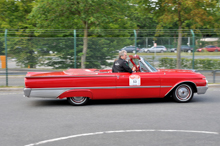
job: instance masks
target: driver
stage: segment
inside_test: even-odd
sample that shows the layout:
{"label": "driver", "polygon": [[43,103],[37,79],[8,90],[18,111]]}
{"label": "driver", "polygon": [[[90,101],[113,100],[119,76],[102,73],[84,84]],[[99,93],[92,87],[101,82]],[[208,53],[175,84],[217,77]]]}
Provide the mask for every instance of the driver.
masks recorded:
{"label": "driver", "polygon": [[127,58],[127,51],[123,50],[119,52],[119,59],[115,61],[113,65],[112,72],[127,72],[131,73],[136,70],[135,66],[132,70],[128,65],[128,63],[125,59]]}

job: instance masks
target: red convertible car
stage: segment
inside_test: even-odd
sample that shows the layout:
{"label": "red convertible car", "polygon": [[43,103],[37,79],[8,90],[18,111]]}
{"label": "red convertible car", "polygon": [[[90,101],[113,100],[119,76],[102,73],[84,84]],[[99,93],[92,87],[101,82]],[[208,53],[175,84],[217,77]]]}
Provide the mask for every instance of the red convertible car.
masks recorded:
{"label": "red convertible car", "polygon": [[129,65],[136,68],[136,72],[130,73],[124,72],[114,73],[110,70],[94,69],[69,69],[64,71],[58,72],[28,72],[25,78],[24,96],[27,97],[50,98],[56,98],[61,99],[66,98],[70,104],[75,105],[82,105],[86,104],[89,100],[110,99],[118,99],[141,98],[157,98],[172,97],[175,101],[180,102],[189,102],[193,97],[194,93],[200,94],[204,94],[208,88],[207,80],[202,74],[195,72],[191,70],[169,69],[157,69],[152,66],[145,60],[137,55],[131,56],[130,57]]}

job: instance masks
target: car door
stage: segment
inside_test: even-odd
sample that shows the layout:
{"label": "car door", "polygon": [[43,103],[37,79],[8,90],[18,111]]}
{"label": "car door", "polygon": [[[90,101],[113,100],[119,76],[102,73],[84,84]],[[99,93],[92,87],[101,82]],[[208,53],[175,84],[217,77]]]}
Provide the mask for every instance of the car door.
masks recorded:
{"label": "car door", "polygon": [[117,83],[116,96],[118,99],[129,98],[146,98],[150,97],[152,97],[150,98],[159,97],[160,91],[160,77],[159,73],[155,72],[139,72],[135,73],[118,73],[116,81]]}
{"label": "car door", "polygon": [[156,47],[153,47],[148,50],[151,52],[151,53],[156,51]]}
{"label": "car door", "polygon": [[161,51],[161,47],[157,46],[159,47],[155,47],[156,51],[156,52],[160,52]]}
{"label": "car door", "polygon": [[130,53],[132,52],[132,48],[131,47],[127,47],[127,52]]}
{"label": "car door", "polygon": [[188,49],[184,46],[181,46],[181,50],[184,52],[188,51],[186,50]]}
{"label": "car door", "polygon": [[212,52],[216,51],[215,50],[215,46],[208,46],[207,49],[207,51]]}
{"label": "car door", "polygon": [[75,78],[74,82],[72,83],[79,85],[83,85],[82,89],[79,90],[87,91],[91,92],[93,97],[91,98],[96,99],[116,99],[116,83],[117,73],[104,73],[96,76],[91,76],[79,78],[80,79]]}

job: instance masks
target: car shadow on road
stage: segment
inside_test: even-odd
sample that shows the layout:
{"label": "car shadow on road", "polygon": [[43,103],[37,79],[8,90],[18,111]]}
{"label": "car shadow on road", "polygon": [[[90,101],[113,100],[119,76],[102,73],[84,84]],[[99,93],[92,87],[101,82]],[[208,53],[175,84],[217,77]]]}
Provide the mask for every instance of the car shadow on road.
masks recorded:
{"label": "car shadow on road", "polygon": [[30,101],[29,102],[30,106],[35,106],[37,107],[42,106],[40,107],[47,106],[68,106],[69,104],[66,99],[34,99]]}
{"label": "car shadow on road", "polygon": [[[154,98],[152,99],[149,98],[145,99],[118,99],[112,100],[114,99],[106,100],[90,100],[86,106],[106,105],[117,105],[122,104],[120,105],[127,104],[146,104],[153,103],[155,104],[160,103],[164,103],[175,102],[171,99],[158,98]],[[36,106],[34,107],[45,106],[71,106],[66,99],[34,99],[30,101],[27,103],[31,105],[29,106]]]}
{"label": "car shadow on road", "polygon": [[[118,99],[100,100],[90,100],[88,104],[84,106],[90,106],[107,105],[121,105],[144,104],[168,104],[172,103],[181,104],[176,102],[171,98],[147,98],[143,99]],[[32,105],[31,106],[67,106],[71,106],[66,99],[35,99],[28,102]],[[216,102],[216,101],[206,97],[195,97],[188,103],[201,103],[205,102],[207,103],[212,102]]]}
{"label": "car shadow on road", "polygon": [[107,100],[96,100],[90,101],[89,105],[105,105],[122,104],[120,105],[127,104],[151,104],[155,103],[153,104],[162,103],[173,102],[172,99],[156,98],[147,98],[145,99],[123,99]]}

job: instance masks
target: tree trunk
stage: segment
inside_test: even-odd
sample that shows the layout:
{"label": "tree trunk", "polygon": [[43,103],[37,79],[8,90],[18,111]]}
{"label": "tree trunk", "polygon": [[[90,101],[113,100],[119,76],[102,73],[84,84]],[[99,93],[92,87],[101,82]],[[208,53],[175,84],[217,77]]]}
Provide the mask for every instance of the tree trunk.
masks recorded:
{"label": "tree trunk", "polygon": [[182,31],[181,26],[179,26],[178,33],[178,39],[177,52],[177,69],[181,69],[181,50],[182,36]]}
{"label": "tree trunk", "polygon": [[181,50],[182,36],[182,27],[180,26],[182,26],[181,11],[181,2],[178,2],[178,23],[179,27],[178,32],[178,38],[177,53],[177,69],[181,69]]}
{"label": "tree trunk", "polygon": [[84,69],[85,68],[86,56],[88,45],[88,29],[87,22],[83,23],[85,24],[84,34],[83,43],[83,52],[81,53],[83,53],[81,57],[81,68]]}

